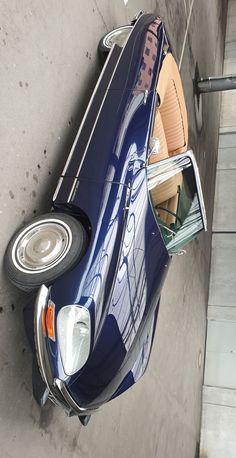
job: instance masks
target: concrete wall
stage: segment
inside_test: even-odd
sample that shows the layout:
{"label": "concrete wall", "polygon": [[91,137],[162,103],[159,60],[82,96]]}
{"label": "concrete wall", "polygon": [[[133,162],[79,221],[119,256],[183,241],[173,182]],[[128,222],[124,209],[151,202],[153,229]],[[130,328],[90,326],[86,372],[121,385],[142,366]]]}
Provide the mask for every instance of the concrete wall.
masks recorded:
{"label": "concrete wall", "polygon": [[[216,182],[213,227],[211,269],[209,298],[206,355],[205,374],[203,392],[202,427],[201,432],[201,458],[235,458],[236,454],[236,322],[236,188],[236,90],[223,93],[219,133],[219,143]],[[236,0],[229,0],[225,50],[224,74],[236,73]]]}

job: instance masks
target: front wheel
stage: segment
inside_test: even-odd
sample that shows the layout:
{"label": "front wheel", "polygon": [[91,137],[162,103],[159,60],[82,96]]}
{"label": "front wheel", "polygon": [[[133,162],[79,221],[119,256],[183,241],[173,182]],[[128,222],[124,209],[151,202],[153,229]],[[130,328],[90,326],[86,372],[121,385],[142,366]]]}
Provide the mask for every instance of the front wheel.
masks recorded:
{"label": "front wheel", "polygon": [[85,230],[81,223],[69,215],[62,213],[49,213],[36,218],[30,223],[22,229],[16,232],[10,241],[6,250],[4,261],[6,271],[9,278],[14,285],[25,291],[31,291],[36,289],[42,284],[49,285],[58,277],[73,267],[81,258],[85,252],[88,244],[88,238]]}
{"label": "front wheel", "polygon": [[118,46],[123,47],[127,39],[133,28],[133,26],[131,25],[125,25],[117,28],[106,34],[100,41],[98,45],[99,51],[106,57],[113,45],[113,44],[117,44]]}

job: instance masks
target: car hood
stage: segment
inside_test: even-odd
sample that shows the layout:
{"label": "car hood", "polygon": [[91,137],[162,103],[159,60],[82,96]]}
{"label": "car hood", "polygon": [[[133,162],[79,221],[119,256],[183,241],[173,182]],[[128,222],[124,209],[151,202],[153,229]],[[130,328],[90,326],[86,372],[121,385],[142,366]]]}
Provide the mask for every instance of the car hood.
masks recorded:
{"label": "car hood", "polygon": [[[80,263],[71,271],[59,278],[51,288],[51,299],[56,305],[56,315],[63,306],[71,304],[79,304],[89,308],[92,319],[92,346],[90,358],[80,373],[68,378],[64,373],[57,344],[57,342],[50,341],[49,346],[56,377],[66,380],[75,397],[79,394],[79,402],[83,404],[106,394],[104,390],[112,382],[113,392],[108,391],[106,396],[111,396],[121,383],[122,379],[134,364],[151,323],[159,299],[161,287],[167,270],[169,258],[153,214],[146,183],[146,170],[142,169],[136,176],[131,187],[113,183],[106,183],[99,187],[94,182],[94,194],[91,192],[93,185],[87,182],[80,183],[81,188],[81,205],[83,200],[82,195],[90,190],[91,199],[98,199],[97,215],[93,214],[92,227],[92,235],[88,251]],[[115,205],[109,205],[110,198]]]}

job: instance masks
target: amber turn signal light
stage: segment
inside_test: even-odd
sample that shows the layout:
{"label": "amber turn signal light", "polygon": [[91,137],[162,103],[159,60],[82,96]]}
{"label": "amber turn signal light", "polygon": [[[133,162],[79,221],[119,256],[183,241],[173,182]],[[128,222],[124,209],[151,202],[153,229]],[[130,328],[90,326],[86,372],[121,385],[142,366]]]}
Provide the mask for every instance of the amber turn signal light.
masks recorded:
{"label": "amber turn signal light", "polygon": [[50,339],[54,341],[56,340],[55,335],[55,304],[50,300],[49,299],[48,306],[46,313],[46,317],[45,321],[46,326],[47,334]]}

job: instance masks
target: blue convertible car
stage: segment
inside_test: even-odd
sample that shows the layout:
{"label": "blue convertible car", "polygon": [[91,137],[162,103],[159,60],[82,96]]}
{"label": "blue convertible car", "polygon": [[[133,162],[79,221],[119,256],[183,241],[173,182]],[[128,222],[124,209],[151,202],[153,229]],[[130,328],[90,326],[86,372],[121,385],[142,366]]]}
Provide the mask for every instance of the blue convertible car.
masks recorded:
{"label": "blue convertible car", "polygon": [[25,290],[38,290],[34,306],[27,306],[25,310],[25,325],[33,348],[33,392],[38,401],[42,406],[48,398],[65,409],[69,415],[78,415],[84,423],[100,406],[121,394],[141,377],[147,366],[155,330],[161,291],[172,255],[183,252],[184,245],[206,227],[206,218],[198,170],[193,153],[188,150],[188,120],[180,76],[161,17],[151,14],[142,14],[130,25],[121,27],[107,34],[100,42],[100,50],[107,58],[61,176],[53,200],[51,213],[38,217],[14,235],[9,243],[5,257],[5,266],[12,283]]}

